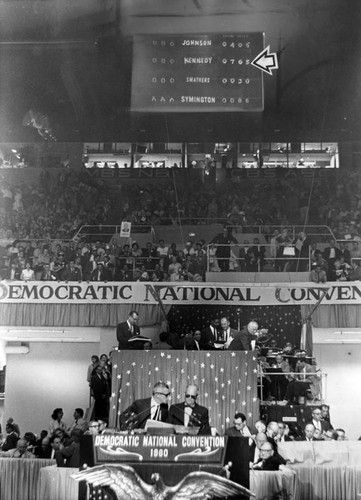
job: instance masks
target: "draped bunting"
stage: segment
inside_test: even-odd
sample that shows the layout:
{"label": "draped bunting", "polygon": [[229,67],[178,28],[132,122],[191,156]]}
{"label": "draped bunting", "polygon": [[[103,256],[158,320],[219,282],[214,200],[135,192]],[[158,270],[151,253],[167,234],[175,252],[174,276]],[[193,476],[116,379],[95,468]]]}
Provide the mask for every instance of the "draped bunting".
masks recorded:
{"label": "draped bunting", "polygon": [[[359,327],[361,323],[361,308],[357,305],[320,305],[312,316],[312,322],[314,326],[320,327],[331,328],[335,327],[340,328],[355,327]],[[301,306],[301,312],[303,317],[309,315],[312,308],[312,306]]]}
{"label": "draped bunting", "polygon": [[116,427],[120,413],[126,409],[134,400],[150,397],[152,393],[152,387],[158,381],[164,381],[170,385],[172,397],[171,403],[177,403],[184,400],[184,391],[187,384],[192,383],[198,385],[200,390],[198,403],[208,408],[211,426],[215,427],[222,435],[227,426],[231,425],[235,412],[240,411],[245,414],[249,422],[255,422],[258,418],[257,378],[256,359],[253,352],[183,351],[173,350],[169,351],[132,351],[130,356],[129,351],[113,353],[112,393],[110,408],[110,427]]}
{"label": "draped bunting", "polygon": [[[140,316],[139,321],[139,326],[150,326],[162,322],[164,318],[161,310],[158,305],[122,304],[94,304],[90,303],[86,304],[24,304],[0,304],[0,310],[1,324],[8,326],[101,326],[114,326],[126,319],[130,311],[134,309],[138,311]],[[168,311],[170,306],[165,306]]]}
{"label": "draped bunting", "polygon": [[[102,304],[98,305],[90,303],[84,304],[30,304],[25,302],[20,304],[0,304],[0,310],[1,324],[9,326],[63,326],[88,326],[92,324],[96,326],[113,326],[123,319],[132,308],[140,311],[140,320],[142,325],[149,325],[158,323],[163,320],[162,314],[158,305],[140,304]],[[184,312],[184,319],[199,328],[207,324],[213,315],[213,311],[217,311],[217,318],[225,315],[230,317],[233,326],[238,326],[238,317],[242,326],[252,319],[257,319],[261,327],[273,329],[276,336],[280,335],[281,339],[291,331],[301,325],[301,318],[308,315],[313,306],[205,306],[166,306],[167,311],[173,310],[169,316],[170,321],[175,321],[177,311]],[[320,305],[313,315],[313,322],[315,326],[324,327],[357,327],[361,322],[361,308],[357,305]],[[285,320],[282,326],[279,322],[281,317]],[[203,311],[200,316],[200,307]]]}

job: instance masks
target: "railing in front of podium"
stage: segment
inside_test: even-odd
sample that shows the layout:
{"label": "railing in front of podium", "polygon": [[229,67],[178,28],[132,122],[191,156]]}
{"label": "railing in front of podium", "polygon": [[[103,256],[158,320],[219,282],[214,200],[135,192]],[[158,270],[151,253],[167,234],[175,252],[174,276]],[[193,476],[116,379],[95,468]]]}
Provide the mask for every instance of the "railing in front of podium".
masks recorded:
{"label": "railing in front of podium", "polygon": [[[302,378],[303,373],[292,371],[284,372],[276,368],[268,368],[260,370],[258,366],[258,393],[261,404],[268,403],[272,403],[276,404],[277,401],[283,401],[287,384],[293,380],[305,381]],[[322,372],[322,370],[318,369],[313,373],[309,373],[304,376],[313,378],[309,385],[309,389],[306,389],[304,396],[301,396],[300,404],[305,404],[308,400],[312,402],[321,404],[323,402],[327,399],[327,374]],[[268,395],[267,390],[271,390]]]}

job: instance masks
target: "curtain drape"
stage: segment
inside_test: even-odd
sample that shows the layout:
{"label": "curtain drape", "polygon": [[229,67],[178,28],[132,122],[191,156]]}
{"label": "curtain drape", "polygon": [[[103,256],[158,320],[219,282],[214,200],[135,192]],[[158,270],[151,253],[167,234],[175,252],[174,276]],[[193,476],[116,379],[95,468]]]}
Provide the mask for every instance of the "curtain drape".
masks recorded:
{"label": "curtain drape", "polygon": [[184,391],[187,384],[193,383],[199,386],[199,404],[208,408],[211,426],[215,427],[222,435],[226,427],[232,425],[234,415],[238,410],[245,414],[249,422],[255,422],[258,418],[257,378],[256,359],[253,352],[181,351],[171,350],[169,351],[132,351],[129,357],[129,351],[113,353],[112,393],[110,409],[110,427],[116,427],[119,415],[135,400],[152,396],[153,385],[158,381],[164,381],[170,385],[172,398],[170,404],[184,401]]}
{"label": "curtain drape", "polygon": [[[24,304],[0,304],[0,311],[1,325],[14,326],[114,326],[120,322],[125,321],[129,312],[133,309],[139,312],[140,326],[150,326],[162,322],[164,318],[159,306],[146,304],[94,304],[90,303],[86,304]],[[167,313],[171,306],[165,306]]]}
{"label": "curtain drape", "polygon": [[[314,326],[321,327],[336,327],[340,328],[353,327],[358,327],[361,323],[361,309],[359,305],[320,305],[312,315],[312,322]],[[301,311],[302,317],[307,317],[314,306],[301,306]]]}

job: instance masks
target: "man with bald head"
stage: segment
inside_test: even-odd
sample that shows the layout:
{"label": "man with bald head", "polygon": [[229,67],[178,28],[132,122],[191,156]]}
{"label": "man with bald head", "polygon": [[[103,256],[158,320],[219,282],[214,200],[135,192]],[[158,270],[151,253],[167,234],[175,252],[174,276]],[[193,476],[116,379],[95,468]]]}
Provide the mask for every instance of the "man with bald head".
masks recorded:
{"label": "man with bald head", "polygon": [[268,441],[265,432],[258,432],[255,437],[254,440],[254,444],[250,449],[250,468],[252,468],[253,464],[257,463],[260,457],[260,451],[262,444]]}
{"label": "man with bald head", "polygon": [[304,429],[304,441],[315,441],[316,439],[314,437],[315,428],[313,424],[311,423],[310,423],[306,425]]}
{"label": "man with bald head", "polygon": [[253,350],[255,349],[255,345],[258,337],[259,326],[257,322],[253,320],[251,320],[239,333],[240,339],[243,346],[243,350]]}
{"label": "man with bald head", "polygon": [[280,470],[280,466],[284,465],[284,459],[282,463],[280,455],[277,455],[274,450],[271,443],[267,441],[263,443],[260,447],[260,458],[252,467],[253,470],[259,470],[276,471]]}
{"label": "man with bald head", "polygon": [[230,328],[229,321],[227,318],[221,318],[221,330],[223,334],[225,343],[225,349],[232,350],[232,351],[239,350],[249,350],[255,347],[255,342],[257,338],[256,332],[258,331],[258,324],[254,321],[250,321],[245,328],[240,331],[235,330]]}
{"label": "man with bald head", "polygon": [[194,384],[188,384],[185,389],[185,397],[184,402],[171,405],[168,416],[168,422],[174,425],[182,425],[186,427],[199,427],[199,434],[211,434],[211,431],[209,423],[209,414],[208,409],[202,406],[197,403],[199,392],[198,386]]}
{"label": "man with bald head", "polygon": [[27,450],[28,446],[28,442],[24,439],[22,438],[17,441],[17,443],[16,448],[3,452],[0,452],[0,456],[2,457],[15,458],[35,458],[34,454]]}

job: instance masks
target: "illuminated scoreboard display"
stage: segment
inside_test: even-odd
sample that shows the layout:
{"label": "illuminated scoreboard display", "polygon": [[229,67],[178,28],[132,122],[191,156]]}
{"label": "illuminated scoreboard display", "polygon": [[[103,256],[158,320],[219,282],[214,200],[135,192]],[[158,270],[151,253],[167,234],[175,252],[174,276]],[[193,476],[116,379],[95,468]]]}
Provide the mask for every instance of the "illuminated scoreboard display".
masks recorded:
{"label": "illuminated scoreboard display", "polygon": [[131,110],[141,112],[200,112],[263,111],[263,72],[250,64],[264,48],[264,33],[239,33],[237,34],[183,35],[140,35],[134,37],[131,97]]}

